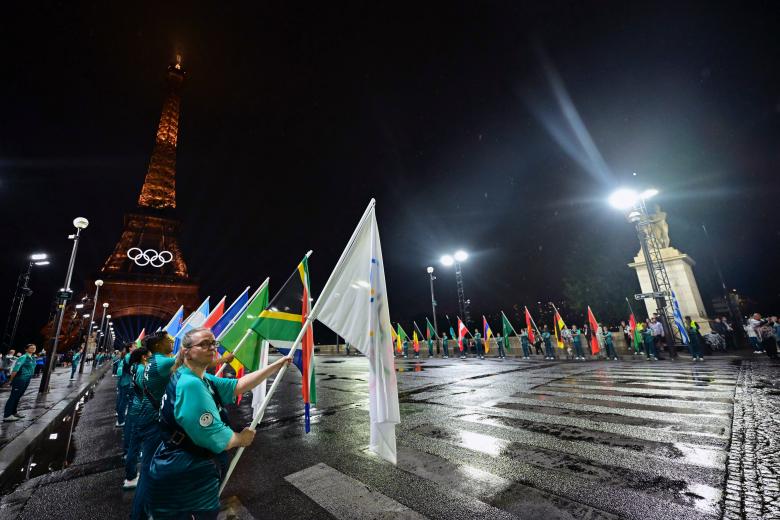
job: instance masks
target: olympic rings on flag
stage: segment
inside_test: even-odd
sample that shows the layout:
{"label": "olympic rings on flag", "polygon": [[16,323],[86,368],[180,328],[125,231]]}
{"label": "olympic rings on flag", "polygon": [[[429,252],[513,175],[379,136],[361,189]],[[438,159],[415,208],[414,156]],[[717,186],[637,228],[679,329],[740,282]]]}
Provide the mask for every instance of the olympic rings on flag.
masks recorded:
{"label": "olympic rings on flag", "polygon": [[153,249],[142,250],[136,246],[127,251],[127,257],[139,266],[143,266],[150,265],[154,267],[161,267],[165,264],[171,262],[173,258],[173,254],[169,251],[166,250],[158,252]]}

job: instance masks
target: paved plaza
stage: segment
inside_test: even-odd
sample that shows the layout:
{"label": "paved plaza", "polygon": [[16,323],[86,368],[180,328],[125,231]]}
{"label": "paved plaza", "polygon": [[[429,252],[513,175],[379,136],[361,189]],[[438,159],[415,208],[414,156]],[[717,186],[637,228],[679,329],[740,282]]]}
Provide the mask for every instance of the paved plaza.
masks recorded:
{"label": "paved plaza", "polygon": [[[397,428],[398,463],[395,467],[368,453],[367,363],[364,357],[320,356],[317,360],[319,402],[312,419],[312,433],[303,433],[299,374],[289,374],[278,391],[252,447],[246,451],[225,493],[225,518],[458,518],[663,519],[778,518],[778,379],[780,366],[765,358],[715,357],[696,364],[686,360],[654,362],[625,357],[623,361],[554,362],[514,360],[396,359],[403,424]],[[99,384],[73,433],[75,457],[69,468],[29,480],[3,498],[0,512],[24,518],[119,518],[127,515],[133,494],[121,490],[120,432],[113,427],[113,380],[109,375]],[[237,426],[250,422],[248,398],[231,414]]]}

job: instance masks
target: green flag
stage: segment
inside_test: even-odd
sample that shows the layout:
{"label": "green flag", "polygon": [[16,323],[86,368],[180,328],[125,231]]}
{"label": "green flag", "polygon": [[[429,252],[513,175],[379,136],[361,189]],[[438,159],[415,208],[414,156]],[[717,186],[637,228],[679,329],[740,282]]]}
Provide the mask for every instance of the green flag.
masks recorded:
{"label": "green flag", "polygon": [[427,339],[436,339],[438,338],[438,334],[434,327],[428,319],[426,316],[426,335]]}
{"label": "green flag", "polygon": [[514,329],[511,323],[508,319],[506,315],[502,312],[502,318],[503,332],[505,340],[505,344],[507,351],[510,351],[510,343],[509,339],[510,337],[510,333],[515,335],[519,337],[519,336]]}
{"label": "green flag", "polygon": [[403,328],[402,328],[400,323],[398,323],[397,330],[397,334],[399,339],[399,343],[409,339],[408,335],[407,334]]}
{"label": "green flag", "polygon": [[223,330],[218,339],[219,343],[225,350],[233,352],[245,336],[249,332],[241,347],[235,355],[236,359],[249,371],[258,370],[260,358],[260,343],[262,338],[252,331],[251,327],[261,313],[268,305],[268,284],[264,283],[256,292],[234,321]]}

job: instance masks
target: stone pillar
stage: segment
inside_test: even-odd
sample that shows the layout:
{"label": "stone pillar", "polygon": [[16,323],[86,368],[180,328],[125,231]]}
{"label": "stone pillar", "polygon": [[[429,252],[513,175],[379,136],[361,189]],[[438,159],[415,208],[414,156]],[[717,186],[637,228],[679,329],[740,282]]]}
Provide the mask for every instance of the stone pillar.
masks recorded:
{"label": "stone pillar", "polygon": [[[669,280],[678,302],[682,316],[689,316],[700,324],[702,335],[710,332],[709,323],[700,293],[693,271],[694,259],[673,247],[665,247],[660,250]],[[629,266],[636,271],[642,293],[652,292],[652,288],[644,257],[640,251]],[[656,311],[656,305],[654,299],[645,299],[644,303],[649,317]],[[673,305],[670,300],[669,305]]]}

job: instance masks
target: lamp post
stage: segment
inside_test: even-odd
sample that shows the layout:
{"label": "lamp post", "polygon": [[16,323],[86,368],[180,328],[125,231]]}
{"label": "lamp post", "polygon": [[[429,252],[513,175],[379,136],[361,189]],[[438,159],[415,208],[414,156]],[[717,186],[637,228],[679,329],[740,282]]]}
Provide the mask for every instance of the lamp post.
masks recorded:
{"label": "lamp post", "polygon": [[100,325],[96,333],[95,344],[96,345],[92,368],[93,370],[96,366],[97,361],[97,357],[100,351],[100,347],[102,339],[104,322],[106,318],[106,313],[109,306],[109,302],[104,302],[102,305],[103,311],[101,319]]}
{"label": "lamp post", "polygon": [[609,202],[614,208],[627,212],[627,218],[630,223],[634,224],[645,261],[657,309],[667,340],[676,342],[677,335],[672,331],[671,324],[673,317],[666,300],[672,296],[670,284],[656,239],[651,228],[652,223],[647,213],[645,201],[658,194],[658,190],[648,189],[640,193],[634,190],[622,188],[617,190],[610,195]]}
{"label": "lamp post", "polygon": [[[47,255],[43,253],[37,253],[29,256],[29,261],[26,269],[23,273],[19,275],[16,288],[2,337],[2,352],[5,353],[14,343],[23,305],[25,298],[31,295],[32,291],[29,287],[29,280],[33,266],[44,266],[50,263],[47,259]],[[11,320],[14,315],[14,308],[17,309],[11,326]]]}
{"label": "lamp post", "polygon": [[39,393],[48,393],[50,378],[54,367],[62,324],[66,305],[72,295],[72,291],[70,287],[80,236],[80,232],[87,227],[89,223],[87,219],[82,217],[74,219],[73,224],[76,229],[76,233],[68,236],[68,238],[73,240],[73,246],[67,270],[64,287],[57,293],[58,301],[58,314],[52,351],[49,355],[48,364],[42,375]]}
{"label": "lamp post", "polygon": [[452,255],[445,255],[441,257],[440,262],[446,267],[454,265],[455,270],[459,308],[459,311],[463,318],[467,327],[470,327],[471,322],[470,309],[470,300],[465,299],[465,294],[462,274],[461,263],[468,259],[468,253],[462,250],[458,250]]}
{"label": "lamp post", "polygon": [[99,291],[102,286],[104,282],[99,279],[94,282],[96,288],[93,300],[93,307],[90,321],[87,326],[87,331],[85,339],[84,350],[82,357],[81,363],[79,367],[79,373],[82,374],[83,372],[84,364],[86,363],[88,346],[89,339],[91,335],[92,327],[96,314],[97,305],[98,301]]}
{"label": "lamp post", "polygon": [[[433,323],[436,335],[438,335],[437,313],[436,310],[437,305],[434,294],[434,286],[433,282],[436,278],[433,273],[434,273],[434,267],[430,266],[426,269],[429,276],[430,282],[431,298],[433,319]],[[434,339],[436,342],[436,348],[437,356],[440,352],[440,346],[438,341],[435,337]]]}

